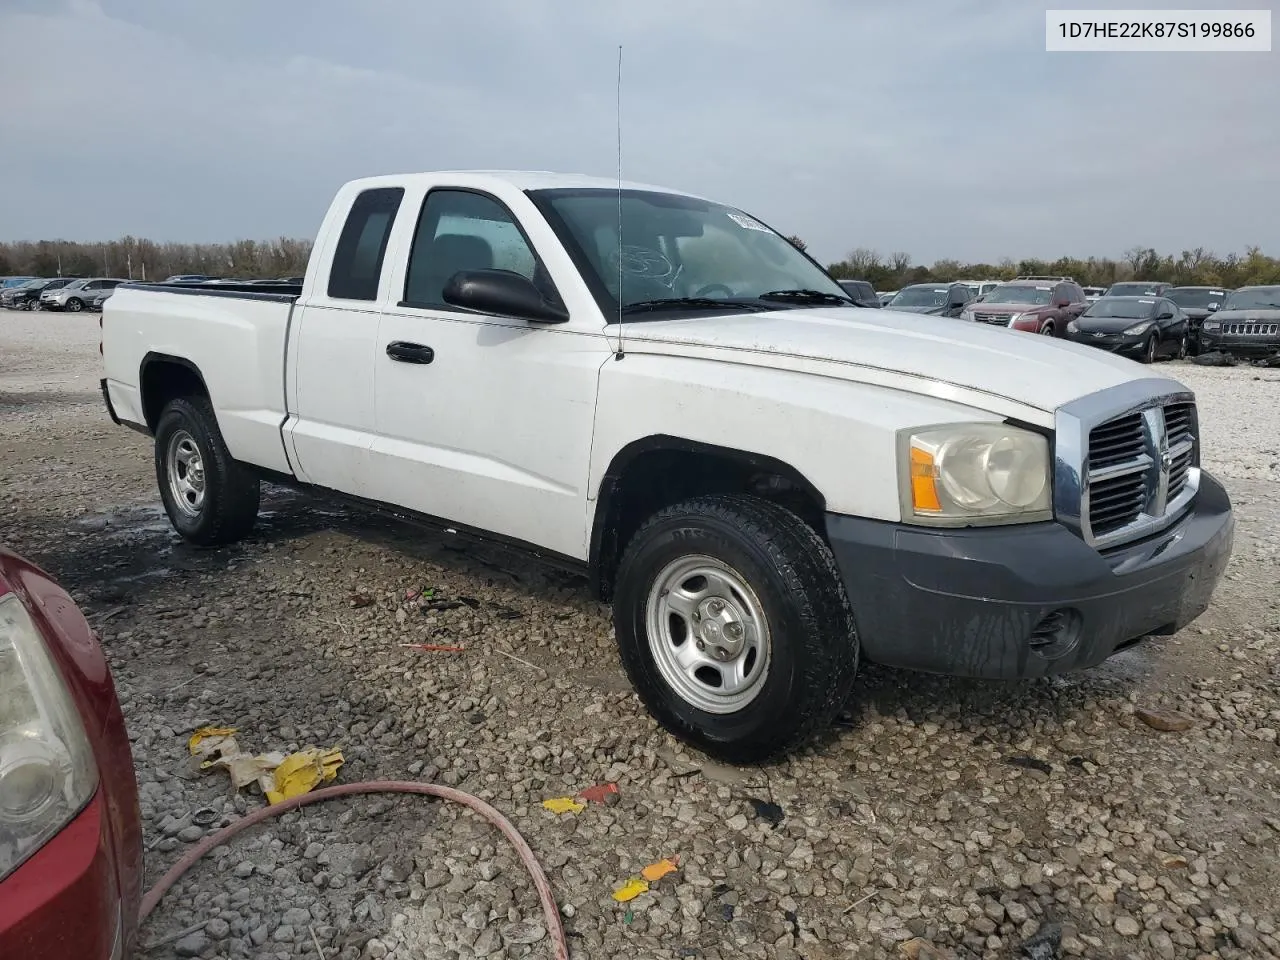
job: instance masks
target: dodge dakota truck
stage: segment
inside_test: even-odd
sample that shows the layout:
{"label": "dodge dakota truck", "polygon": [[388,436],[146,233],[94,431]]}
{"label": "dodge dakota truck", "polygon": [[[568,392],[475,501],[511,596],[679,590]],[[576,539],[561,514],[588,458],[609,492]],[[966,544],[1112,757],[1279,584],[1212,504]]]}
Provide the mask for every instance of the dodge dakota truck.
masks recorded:
{"label": "dodge dakota truck", "polygon": [[1173,633],[1204,612],[1231,552],[1234,514],[1223,486],[1200,467],[1200,431],[1195,396],[1175,379],[1087,347],[989,326],[857,306],[823,268],[762,221],[732,206],[656,187],[548,173],[446,172],[362,179],[342,186],[323,222],[301,285],[120,285],[102,317],[103,395],[112,420],[153,436],[156,481],[178,534],[199,545],[223,544],[251,533],[264,480],[347,497],[445,532],[491,537],[579,567],[612,609],[621,662],[648,710],[670,731],[714,756],[746,763],[788,752],[824,726],[849,699],[860,656],[890,666],[981,678],[1032,678],[1093,666],[1144,637]]}

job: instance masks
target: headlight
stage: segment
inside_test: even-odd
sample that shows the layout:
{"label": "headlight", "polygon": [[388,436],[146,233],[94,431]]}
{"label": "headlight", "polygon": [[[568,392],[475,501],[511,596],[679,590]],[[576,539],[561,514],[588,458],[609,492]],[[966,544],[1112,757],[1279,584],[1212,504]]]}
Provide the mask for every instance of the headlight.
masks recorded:
{"label": "headlight", "polygon": [[1217,320],[1206,319],[1202,325],[1202,330],[1218,330],[1221,326],[1221,322]]}
{"label": "headlight", "polygon": [[975,316],[974,310],[970,308],[965,308],[960,315],[960,319],[967,321],[973,321]]}
{"label": "headlight", "polygon": [[1030,312],[1024,312],[1015,315],[1011,320],[1011,324],[1019,322],[1032,322],[1038,319],[1034,313]]}
{"label": "headlight", "polygon": [[1066,331],[1069,334],[1075,334],[1079,332],[1079,328],[1078,323],[1074,320],[1067,322]]}
{"label": "headlight", "polygon": [[1152,321],[1146,321],[1124,329],[1123,334],[1130,336],[1138,336],[1147,332],[1152,326]]}
{"label": "headlight", "polygon": [[939,526],[1025,522],[1051,519],[1049,442],[1042,435],[1006,424],[972,423],[901,431],[899,435],[900,485],[904,521]]}
{"label": "headlight", "polygon": [[97,786],[97,768],[79,716],[57,668],[22,603],[14,594],[0,600],[0,879],[8,875],[71,820],[90,799]]}

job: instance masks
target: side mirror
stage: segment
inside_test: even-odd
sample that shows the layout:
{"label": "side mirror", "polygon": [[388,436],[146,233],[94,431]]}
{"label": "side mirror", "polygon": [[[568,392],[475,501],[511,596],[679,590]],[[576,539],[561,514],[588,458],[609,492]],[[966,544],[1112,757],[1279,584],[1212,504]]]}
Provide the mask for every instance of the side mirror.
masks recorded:
{"label": "side mirror", "polygon": [[1062,309],[1069,307],[1071,305],[1071,301],[1068,299],[1063,299],[1056,301],[1053,305],[1055,308]]}
{"label": "side mirror", "polygon": [[1218,302],[1210,302],[1207,306],[1207,310],[1210,312],[1215,312],[1221,308]]}
{"label": "side mirror", "polygon": [[548,302],[532,281],[515,272],[493,269],[458,271],[448,282],[442,292],[445,303],[483,313],[508,316],[541,323],[562,323],[569,320],[569,313],[563,306]]}

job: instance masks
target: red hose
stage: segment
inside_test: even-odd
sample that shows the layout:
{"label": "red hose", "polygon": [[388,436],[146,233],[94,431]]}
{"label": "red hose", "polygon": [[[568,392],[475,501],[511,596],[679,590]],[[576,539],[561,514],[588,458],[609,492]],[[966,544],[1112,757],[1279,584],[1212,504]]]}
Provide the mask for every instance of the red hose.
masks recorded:
{"label": "red hose", "polygon": [[197,843],[145,894],[140,907],[139,924],[145,921],[174,883],[204,855],[248,827],[305,805],[344,796],[389,792],[428,795],[462,804],[475,811],[498,828],[513,845],[532,877],[540,899],[546,921],[546,927],[554,948],[556,960],[569,960],[568,945],[560,914],[550,883],[531,848],[511,823],[497,810],[479,798],[449,787],[410,781],[371,781],[323,788],[256,810]]}

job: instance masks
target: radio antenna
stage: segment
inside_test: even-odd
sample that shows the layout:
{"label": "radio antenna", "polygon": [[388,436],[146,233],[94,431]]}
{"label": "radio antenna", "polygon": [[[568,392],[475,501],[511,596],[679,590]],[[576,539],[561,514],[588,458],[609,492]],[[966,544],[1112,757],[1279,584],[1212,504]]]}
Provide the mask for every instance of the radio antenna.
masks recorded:
{"label": "radio antenna", "polygon": [[623,319],[623,245],[622,222],[622,126],[621,107],[622,85],[622,45],[618,45],[616,97],[617,169],[617,218],[618,240],[618,276],[617,303],[618,341],[614,360],[620,360],[624,358]]}

